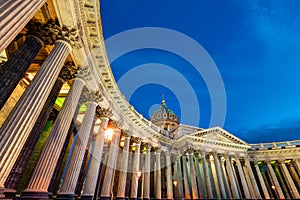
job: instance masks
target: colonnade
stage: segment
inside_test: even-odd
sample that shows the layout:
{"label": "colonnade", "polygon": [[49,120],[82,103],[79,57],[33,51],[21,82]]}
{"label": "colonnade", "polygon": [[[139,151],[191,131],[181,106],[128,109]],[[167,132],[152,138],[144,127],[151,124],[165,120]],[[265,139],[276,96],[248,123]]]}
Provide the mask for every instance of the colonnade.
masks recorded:
{"label": "colonnade", "polygon": [[[86,199],[135,199],[139,198],[148,199],[226,199],[299,198],[300,182],[300,163],[298,159],[271,158],[260,160],[248,156],[246,151],[239,152],[232,149],[212,150],[203,149],[200,145],[192,148],[172,149],[167,145],[158,147],[148,138],[144,138],[142,132],[138,134],[126,129],[122,120],[113,120],[111,108],[101,108],[99,103],[104,95],[98,91],[89,90],[86,85],[87,75],[85,71],[89,66],[76,66],[67,62],[67,57],[74,48],[80,48],[80,41],[77,30],[71,27],[62,27],[52,22],[45,25],[46,35],[27,35],[25,41],[0,69],[0,109],[4,106],[7,100],[40,50],[44,45],[52,45],[51,51],[0,129],[0,198],[13,198],[16,194],[20,195],[20,199],[73,199],[77,198]],[[1,32],[0,51],[4,50],[37,11],[46,1],[40,0],[25,1],[19,0],[8,0],[0,6]],[[70,89],[60,110],[52,108],[64,83],[69,83]],[[107,129],[112,129],[112,138],[106,137]],[[84,116],[79,124],[78,119],[79,114]],[[80,111],[81,106],[86,107],[86,111]]]}

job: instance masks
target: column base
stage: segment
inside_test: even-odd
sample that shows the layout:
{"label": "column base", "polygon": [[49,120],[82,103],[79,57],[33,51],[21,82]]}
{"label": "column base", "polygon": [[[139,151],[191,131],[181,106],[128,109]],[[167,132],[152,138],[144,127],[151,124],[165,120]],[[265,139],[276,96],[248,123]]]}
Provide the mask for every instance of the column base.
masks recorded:
{"label": "column base", "polygon": [[120,200],[129,200],[131,198],[125,197],[116,197],[113,199]]}
{"label": "column base", "polygon": [[75,200],[75,194],[73,193],[58,193],[56,197],[57,200]]}
{"label": "column base", "polygon": [[9,198],[13,199],[16,195],[16,190],[14,189],[7,188],[7,190],[6,188],[4,192],[5,198]]}
{"label": "column base", "polygon": [[93,200],[93,195],[83,195],[79,198],[82,200]]}
{"label": "column base", "polygon": [[119,200],[128,200],[130,198],[126,197],[117,197],[114,199]]}
{"label": "column base", "polygon": [[29,190],[25,190],[21,195],[19,199],[21,200],[25,200],[40,199],[38,200],[45,199],[49,199],[48,192],[46,191],[37,191]]}
{"label": "column base", "polygon": [[5,187],[0,186],[0,199],[5,197],[4,193],[5,191]]}
{"label": "column base", "polygon": [[102,196],[101,195],[100,200],[110,200],[113,199],[109,196],[105,197],[106,196]]}

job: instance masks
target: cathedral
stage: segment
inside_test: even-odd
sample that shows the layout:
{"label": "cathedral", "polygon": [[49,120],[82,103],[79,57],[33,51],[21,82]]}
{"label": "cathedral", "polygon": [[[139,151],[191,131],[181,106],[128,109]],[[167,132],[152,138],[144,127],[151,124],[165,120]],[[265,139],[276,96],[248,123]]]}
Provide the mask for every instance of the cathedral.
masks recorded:
{"label": "cathedral", "polygon": [[99,0],[0,0],[0,145],[0,199],[86,199],[90,200],[127,199],[293,199],[300,199],[300,140],[268,143],[250,144],[242,140],[220,127],[214,127],[207,129],[181,124],[177,115],[167,106],[167,102],[163,99],[160,107],[149,120],[142,116],[122,95],[112,73],[104,44]]}

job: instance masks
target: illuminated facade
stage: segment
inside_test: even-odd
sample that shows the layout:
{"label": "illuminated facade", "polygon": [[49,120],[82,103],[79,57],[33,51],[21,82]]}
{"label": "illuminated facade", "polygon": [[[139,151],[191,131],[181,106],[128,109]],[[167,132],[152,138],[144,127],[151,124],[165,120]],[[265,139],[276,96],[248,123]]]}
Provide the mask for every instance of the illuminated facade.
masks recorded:
{"label": "illuminated facade", "polygon": [[0,199],[49,199],[112,199],[142,198],[147,199],[197,199],[228,198],[241,199],[300,198],[300,140],[260,144],[249,144],[219,127],[205,129],[179,124],[177,116],[162,102],[161,108],[148,121],[127,102],[121,93],[113,77],[105,50],[100,15],[100,4],[98,0],[33,0],[29,1],[19,0],[8,0],[0,4],[0,109]]}

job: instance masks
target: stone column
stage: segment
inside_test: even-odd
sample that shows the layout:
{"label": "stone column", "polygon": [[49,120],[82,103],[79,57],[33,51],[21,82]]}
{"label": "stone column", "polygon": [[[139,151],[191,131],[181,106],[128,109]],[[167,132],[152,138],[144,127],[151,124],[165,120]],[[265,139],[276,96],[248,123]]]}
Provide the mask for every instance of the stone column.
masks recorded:
{"label": "stone column", "polygon": [[88,140],[92,129],[96,110],[97,103],[95,102],[95,98],[91,93],[91,97],[89,97],[89,101],[85,104],[87,104],[87,109],[80,128],[78,133],[78,137],[75,143],[75,145],[69,162],[67,170],[65,175],[59,192],[58,191],[57,199],[75,199],[75,192],[76,186],[80,171],[82,165],[85,152],[88,144]]}
{"label": "stone column", "polygon": [[209,175],[209,171],[207,162],[206,157],[206,153],[203,151],[201,151],[201,155],[203,167],[205,179],[207,195],[206,198],[211,199],[213,198],[212,188]]}
{"label": "stone column", "polygon": [[2,2],[1,1],[0,10],[0,22],[1,20],[0,29],[0,52],[2,52],[13,40],[20,32],[25,26],[32,18],[35,14],[43,5],[46,1],[47,0],[33,0],[29,1],[19,0],[7,0]]}
{"label": "stone column", "polygon": [[48,194],[47,190],[49,186],[51,179],[53,173],[66,137],[78,103],[81,93],[81,92],[86,82],[81,79],[75,78],[71,88],[68,95],[58,116],[52,128],[36,167],[32,176],[29,184],[27,188],[22,195],[23,198],[33,199],[40,198],[38,199],[47,198]]}
{"label": "stone column", "polygon": [[224,183],[221,171],[220,162],[218,157],[217,152],[213,152],[213,154],[214,162],[217,174],[218,182],[219,182],[219,186],[222,196],[223,199],[227,199],[226,191],[225,190]]}
{"label": "stone column", "polygon": [[177,166],[176,170],[177,178],[177,189],[179,198],[184,198],[183,188],[182,181],[182,175],[181,160],[180,156],[178,156],[177,161]]}
{"label": "stone column", "polygon": [[144,182],[144,194],[143,199],[150,199],[150,168],[151,162],[150,164],[151,160],[151,147],[152,147],[150,143],[149,143],[147,144],[146,145],[146,152],[145,165]]}
{"label": "stone column", "polygon": [[71,49],[71,45],[67,42],[59,39],[50,54],[43,64],[30,84],[27,88],[6,120],[0,130],[0,188],[4,188],[4,184],[19,154],[41,111],[51,91],[67,57]]}
{"label": "stone column", "polygon": [[299,159],[295,159],[297,160],[294,160],[294,163],[298,172],[300,173],[300,163]]}
{"label": "stone column", "polygon": [[223,157],[222,156],[221,161],[222,171],[224,180],[224,184],[227,192],[228,198],[232,199],[233,198],[232,195],[229,184],[229,182],[225,166],[225,158]]}
{"label": "stone column", "polygon": [[209,154],[209,158],[210,162],[209,163],[211,168],[211,172],[214,184],[215,194],[216,192],[216,198],[221,199],[221,194],[217,175],[216,168],[214,162],[214,160],[213,155]]}
{"label": "stone column", "polygon": [[300,178],[297,173],[293,165],[293,162],[290,162],[288,165],[288,167],[292,175],[293,180],[295,180],[299,188],[300,186]]}
{"label": "stone column", "polygon": [[199,199],[198,190],[197,188],[196,177],[194,165],[193,154],[193,149],[190,149],[188,152],[189,157],[190,171],[191,186],[192,192],[192,198],[195,199]]}
{"label": "stone column", "polygon": [[199,154],[197,153],[195,153],[195,159],[196,171],[196,175],[198,188],[199,194],[199,198],[202,199],[204,198],[204,193],[203,189],[202,180],[200,168],[200,164],[198,158],[199,160]]}
{"label": "stone column", "polygon": [[270,161],[268,160],[265,161],[265,162],[267,166],[267,167],[272,179],[275,186],[275,190],[277,193],[279,197],[279,199],[285,199],[284,195],[281,188],[276,176],[272,166],[271,165]]}
{"label": "stone column", "polygon": [[171,158],[171,154],[170,152],[166,152],[166,164],[167,170],[166,174],[167,190],[167,199],[171,200],[172,198],[173,200],[173,192],[172,177],[172,173]]}
{"label": "stone column", "polygon": [[294,199],[300,199],[300,196],[298,191],[289,172],[285,163],[285,159],[284,161],[283,159],[279,161],[280,163],[281,168],[283,171],[283,173],[284,177],[288,184],[288,188],[289,188],[292,194]]}
{"label": "stone column", "polygon": [[262,190],[263,190],[265,200],[266,199],[270,199],[270,196],[265,183],[263,178],[261,172],[257,163],[257,161],[254,161],[254,166],[256,170],[257,175],[259,179]]}
{"label": "stone column", "polygon": [[11,195],[15,195],[18,184],[29,161],[31,157],[35,147],[46,125],[50,115],[52,111],[53,106],[61,88],[64,82],[61,78],[58,78],[53,88],[52,89],[48,99],[47,100],[39,116],[37,121],[21,151],[15,164],[7,180],[6,181],[5,186],[8,188],[5,190],[6,196],[7,196],[8,191]]}
{"label": "stone column", "polygon": [[100,165],[102,157],[103,149],[104,145],[105,135],[104,131],[107,127],[108,122],[109,120],[108,116],[111,116],[107,114],[106,110],[102,109],[101,108],[97,114],[100,116],[101,122],[100,126],[99,131],[95,137],[95,145],[93,153],[87,175],[86,182],[84,188],[82,196],[81,194],[81,199],[92,200],[94,195],[97,183],[97,178],[96,178],[99,173]]}
{"label": "stone column", "polygon": [[138,173],[140,169],[140,154],[141,138],[135,138],[134,142],[136,143],[134,157],[133,161],[132,176],[131,187],[131,191],[130,198],[133,199],[137,199],[138,186],[138,182],[139,176],[138,178]]}
{"label": "stone column", "polygon": [[229,175],[230,183],[233,195],[233,198],[236,199],[240,199],[239,192],[237,186],[237,185],[234,174],[229,156],[225,155],[224,156],[226,163],[227,170]]}
{"label": "stone column", "polygon": [[248,157],[244,157],[246,167],[250,177],[251,183],[253,187],[255,195],[256,198],[258,199],[262,199],[261,195],[260,194],[258,186],[254,175],[249,161]]}
{"label": "stone column", "polygon": [[191,199],[190,188],[188,178],[187,169],[186,156],[184,153],[182,156],[183,167],[183,171],[184,187],[185,195],[185,199]]}
{"label": "stone column", "polygon": [[156,167],[155,184],[155,199],[161,199],[161,167],[160,160],[161,150],[159,149],[157,149],[155,153],[156,153]]}
{"label": "stone column", "polygon": [[19,82],[20,81],[31,64],[41,48],[42,48],[43,44],[42,40],[34,36],[29,36],[25,41],[20,47],[8,60],[4,65],[0,67],[0,109],[2,108]]}
{"label": "stone column", "polygon": [[112,182],[114,174],[114,169],[118,154],[119,144],[120,134],[121,132],[119,128],[118,129],[116,125],[112,125],[115,127],[113,132],[114,134],[112,142],[110,147],[106,164],[106,168],[103,181],[101,193],[101,199],[105,199],[110,200],[112,196],[112,190],[113,184]]}
{"label": "stone column", "polygon": [[128,133],[124,133],[125,142],[124,145],[123,149],[122,158],[120,166],[120,170],[118,183],[117,198],[118,199],[125,199],[126,185],[126,181],[128,169],[128,162],[129,152],[130,140],[130,136]]}
{"label": "stone column", "polygon": [[239,156],[236,156],[236,162],[238,170],[242,185],[244,193],[246,199],[251,199],[251,197],[247,184],[245,176],[243,170],[241,163],[239,159]]}

